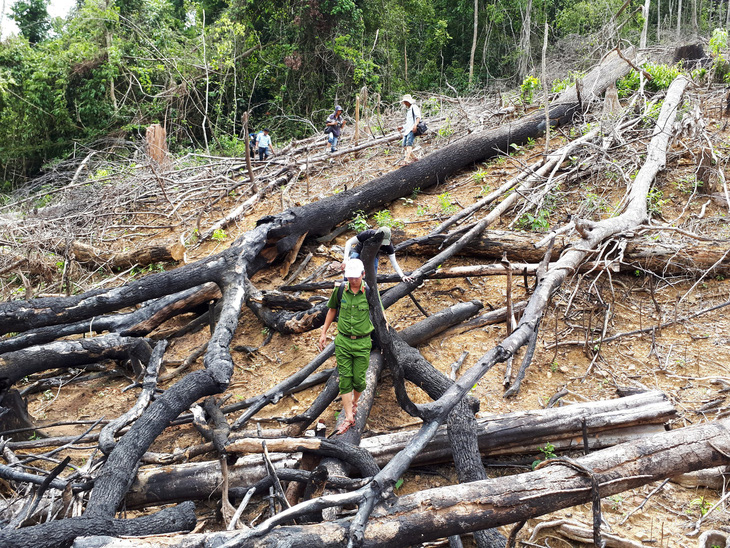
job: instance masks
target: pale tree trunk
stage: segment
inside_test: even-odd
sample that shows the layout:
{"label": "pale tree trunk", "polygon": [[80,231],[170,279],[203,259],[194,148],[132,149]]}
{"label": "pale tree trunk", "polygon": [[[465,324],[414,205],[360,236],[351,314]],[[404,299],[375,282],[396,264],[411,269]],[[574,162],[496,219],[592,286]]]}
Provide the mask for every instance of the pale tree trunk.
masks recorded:
{"label": "pale tree trunk", "polygon": [[677,39],[679,39],[681,32],[681,28],[682,6],[682,0],[678,0],[677,16],[677,20],[676,35]]}
{"label": "pale tree trunk", "polygon": [[[109,87],[109,95],[112,102],[113,108],[115,115],[117,114],[118,110],[118,106],[116,97],[115,90],[114,78],[110,78]],[[113,37],[111,31],[106,30],[105,35],[105,44],[107,51],[111,50]],[[111,2],[110,0],[107,0],[106,5],[106,9],[109,9]],[[4,1],[2,6],[4,7]]]}
{"label": "pale tree trunk", "polygon": [[730,0],[728,0],[728,4],[726,12],[725,27],[730,27]]}
{"label": "pale tree trunk", "polygon": [[644,22],[640,40],[640,48],[642,49],[646,48],[648,27],[649,23],[649,18],[650,0],[646,0],[643,8],[643,12]]}
{"label": "pale tree trunk", "polygon": [[544,95],[545,115],[545,155],[547,156],[549,152],[550,135],[549,110],[549,98],[546,68],[546,53],[548,41],[548,33],[549,27],[546,21],[544,32],[544,39],[542,51],[542,82]]}
{"label": "pale tree trunk", "polygon": [[523,23],[521,37],[519,46],[518,75],[520,82],[527,76],[530,64],[531,64],[530,46],[531,28],[531,16],[532,0],[528,0],[523,15]]}
{"label": "pale tree trunk", "polygon": [[657,0],[657,19],[656,38],[657,42],[660,42],[661,22],[661,0]]}
{"label": "pale tree trunk", "polygon": [[470,57],[469,70],[469,84],[471,85],[473,81],[474,64],[476,47],[477,46],[478,24],[478,0],[474,0],[474,13],[473,34],[473,38]]}
{"label": "pale tree trunk", "polygon": [[698,36],[699,32],[698,21],[697,17],[698,5],[697,0],[692,0],[692,27],[694,36]]}

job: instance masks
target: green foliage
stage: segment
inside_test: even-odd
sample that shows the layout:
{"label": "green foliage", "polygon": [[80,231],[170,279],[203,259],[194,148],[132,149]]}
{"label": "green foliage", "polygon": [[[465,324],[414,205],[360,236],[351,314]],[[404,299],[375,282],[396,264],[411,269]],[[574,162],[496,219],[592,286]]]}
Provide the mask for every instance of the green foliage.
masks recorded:
{"label": "green foliage", "polygon": [[528,212],[522,215],[517,223],[518,228],[527,229],[536,232],[544,232],[550,229],[549,212],[544,209],[534,215]]}
{"label": "green foliage", "polygon": [[[645,90],[655,92],[667,89],[680,73],[680,69],[675,65],[670,65],[647,63],[641,67],[653,78],[650,80],[645,80]],[[619,97],[625,97],[630,95],[639,89],[640,83],[640,74],[633,69],[628,75],[617,82],[617,86]]]}
{"label": "green foliage", "polygon": [[618,10],[621,6],[622,0],[602,0],[597,2],[592,0],[582,0],[574,3],[566,3],[557,15],[556,19],[557,27],[562,34],[577,34],[582,35],[597,31],[603,27],[606,23]]}
{"label": "green foliage", "polygon": [[382,210],[375,213],[373,217],[376,224],[380,227],[402,228],[406,225],[402,221],[393,219],[391,212],[388,210]]}
{"label": "green foliage", "polygon": [[520,98],[523,104],[528,104],[532,103],[534,92],[540,88],[540,81],[538,78],[531,76],[527,76],[523,81],[520,87]]}
{"label": "green foliage", "polygon": [[404,483],[404,482],[403,478],[399,478],[396,482],[394,486],[395,489],[400,489]]}
{"label": "green foliage", "polygon": [[719,57],[723,54],[721,53],[728,48],[728,30],[723,28],[715,28],[712,33],[709,43],[710,51],[713,57]]}
{"label": "green foliage", "polygon": [[367,216],[364,211],[360,210],[354,211],[354,215],[351,221],[348,225],[348,228],[357,232],[361,232],[369,228],[370,225],[367,221]]}
{"label": "green foliage", "polygon": [[705,184],[703,182],[697,179],[695,174],[690,174],[680,178],[672,184],[677,188],[678,191],[687,194],[691,194],[701,187]]}
{"label": "green foliage", "polygon": [[647,197],[647,210],[650,215],[660,216],[662,211],[663,206],[671,201],[668,199],[663,199],[663,191],[656,187],[652,187],[649,191]]}
{"label": "green foliage", "polygon": [[532,466],[533,470],[541,462],[549,459],[556,458],[555,447],[552,443],[548,442],[544,447],[539,447],[538,449],[543,455],[537,460],[533,461]]}
{"label": "green foliage", "polygon": [[448,191],[438,195],[437,197],[441,210],[442,214],[449,215],[454,214],[457,210],[457,205],[453,204],[452,199]]}
{"label": "green foliage", "polygon": [[605,197],[601,196],[590,190],[587,190],[584,205],[587,215],[591,216],[596,213],[607,213],[611,211],[611,205]]}
{"label": "green foliage", "polygon": [[551,85],[551,93],[557,93],[575,84],[576,81],[584,76],[584,73],[580,72],[570,71],[568,77],[564,79],[558,79],[553,81]]}
{"label": "green foliage", "polygon": [[211,236],[212,239],[219,242],[224,241],[228,238],[227,234],[224,230],[220,229],[215,229],[212,235]]}
{"label": "green foliage", "polygon": [[692,499],[689,503],[689,507],[686,514],[693,514],[699,512],[700,516],[705,516],[709,510],[712,506],[711,501],[706,500],[704,496],[702,496]]}
{"label": "green foliage", "polygon": [[40,42],[45,39],[50,29],[50,20],[47,10],[50,0],[16,0],[11,9],[11,18],[16,22],[21,33],[32,45]]}
{"label": "green foliage", "polygon": [[[368,90],[367,113],[397,100],[404,93],[434,90],[436,95],[421,104],[425,116],[442,116],[440,96],[485,88],[498,80],[519,88],[511,104],[531,102],[540,86],[538,79],[513,80],[521,55],[532,53],[534,59],[540,40],[533,40],[533,52],[522,52],[514,46],[523,30],[525,1],[497,0],[481,5],[478,12],[479,46],[475,52],[473,80],[469,76],[474,11],[472,2],[435,0],[360,2],[356,0],[253,2],[158,0],[81,1],[67,19],[54,21],[51,33],[45,9],[48,0],[17,0],[13,9],[24,37],[5,40],[0,51],[0,171],[12,187],[22,184],[51,159],[65,157],[79,144],[86,144],[108,135],[130,141],[138,140],[150,123],[165,123],[171,153],[185,152],[206,145],[222,155],[242,156],[241,113],[250,112],[250,130],[271,126],[279,142],[310,136],[314,127],[319,128],[334,102],[343,103],[348,112],[353,112],[353,98],[364,85]],[[619,8],[623,0],[574,1],[533,5],[531,22],[536,29],[551,21],[551,45],[565,36],[600,29]],[[730,74],[723,56],[728,38],[718,29],[709,46],[717,60],[713,73],[721,81]],[[640,30],[640,20],[630,17],[621,28],[619,39]],[[448,137],[461,130],[447,122],[439,128],[438,137]],[[574,74],[551,85],[554,92],[563,89],[576,78]],[[700,21],[710,23],[711,4],[703,3]],[[662,15],[668,15],[669,4],[661,3]],[[379,93],[381,105],[372,101]]]}

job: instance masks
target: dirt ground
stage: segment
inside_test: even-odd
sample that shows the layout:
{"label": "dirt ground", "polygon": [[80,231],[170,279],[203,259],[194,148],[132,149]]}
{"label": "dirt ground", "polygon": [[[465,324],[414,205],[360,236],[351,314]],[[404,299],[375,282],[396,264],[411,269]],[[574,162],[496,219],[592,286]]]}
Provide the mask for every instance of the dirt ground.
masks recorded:
{"label": "dirt ground", "polygon": [[[730,324],[724,308],[650,334],[627,337],[593,348],[584,344],[587,329],[597,337],[606,323],[605,337],[649,326],[728,300],[730,281],[721,276],[692,273],[684,277],[654,275],[638,270],[630,273],[595,273],[572,277],[554,297],[542,325],[535,355],[518,396],[504,399],[504,364],[494,368],[476,384],[471,394],[479,399],[482,413],[500,413],[543,408],[558,390],[568,389],[560,404],[615,398],[619,387],[658,389],[668,395],[678,410],[678,419],[670,426],[675,428],[714,419],[727,413],[726,391],[730,384]],[[643,545],[663,548],[696,546],[697,538],[688,536],[698,518],[725,494],[708,488],[687,488],[671,482],[647,499],[658,483],[603,499],[604,532]],[[461,172],[438,187],[390,204],[392,218],[403,223],[394,241],[428,233],[454,209],[470,205],[541,155],[545,140],[540,139],[507,158],[496,159]],[[290,336],[276,333],[262,346],[269,333],[248,309],[243,309],[234,344],[259,348],[253,353],[233,351],[236,369],[228,393],[230,403],[261,393],[298,370],[315,356],[319,331]],[[396,167],[400,152],[396,144],[337,159],[308,181],[309,194],[301,181],[262,202],[238,224],[227,229],[227,238],[188,249],[187,262],[214,254],[254,225],[258,218],[365,182]],[[114,418],[132,406],[137,390],[122,391],[131,381],[122,377],[108,377],[30,395],[29,411],[39,423]],[[727,208],[689,191],[696,166],[691,154],[677,142],[667,168],[655,184],[664,194],[654,221],[674,221],[713,238],[728,241]],[[626,184],[603,169],[575,182],[568,182],[557,192],[547,221],[551,228],[559,228],[570,213],[599,219],[612,213],[624,194]],[[478,299],[487,308],[505,306],[506,289],[504,276],[428,281],[413,294],[430,314],[460,301]],[[469,353],[460,371],[466,370],[506,335],[505,325],[494,325],[459,333],[453,330],[435,337],[418,349],[437,370],[447,373],[464,350]],[[365,436],[416,427],[419,422],[397,407],[389,372],[383,373]],[[396,492],[400,495],[457,482],[452,468],[445,465],[410,471]],[[274,418],[291,416],[308,408],[322,387],[314,387],[283,399],[256,415],[266,427]],[[305,245],[292,271],[310,250],[315,256],[298,278],[303,279],[328,261],[340,261],[343,243],[354,234],[351,229],[326,245]],[[582,505],[529,521],[517,539],[526,541],[536,525],[557,519],[591,526],[591,505]],[[192,425],[169,428],[151,450],[164,452],[202,442]],[[174,341],[167,352],[168,370],[207,340],[206,330]],[[402,329],[423,317],[410,299],[403,299],[385,313],[395,329]],[[532,454],[490,463],[489,474],[517,473],[541,455],[538,445]],[[550,547],[585,545],[546,528],[530,545]],[[276,289],[283,281],[277,267],[257,273],[252,280],[259,289]],[[723,504],[706,517],[700,530],[725,527],[729,517]],[[501,219],[492,229],[535,230],[536,224],[510,225],[520,214],[519,209]],[[405,272],[416,268],[428,258],[403,251],[397,256]],[[712,134],[719,154],[727,157],[726,132],[720,119]],[[449,139],[433,136],[420,140],[420,156],[444,144]],[[515,302],[530,297],[522,277],[514,277],[512,291]],[[646,139],[617,153],[627,166],[634,151],[645,151]],[[336,401],[321,418],[330,432],[341,405]],[[50,435],[80,433],[84,426],[68,425],[45,430]],[[161,327],[160,332],[183,325],[189,318],[183,316]],[[425,402],[428,398],[415,387],[408,388],[414,401]],[[477,259],[463,256],[445,266],[479,263]],[[236,196],[216,205],[221,212],[235,206]],[[649,233],[658,241],[678,237],[670,232]],[[213,508],[200,512],[215,529]],[[173,240],[179,235],[160,231],[159,240]],[[380,273],[392,271],[387,261],[381,261]],[[83,453],[73,452],[75,463],[83,464]],[[263,503],[253,506],[251,516],[261,511]],[[702,407],[717,400],[716,405],[703,413]],[[125,245],[143,245],[142,241],[127,241]],[[202,225],[217,217],[212,211]],[[551,148],[566,139],[557,136]],[[512,527],[503,527],[501,533],[508,535]],[[313,293],[326,298],[328,290]],[[175,379],[162,384],[163,389],[174,383]]]}

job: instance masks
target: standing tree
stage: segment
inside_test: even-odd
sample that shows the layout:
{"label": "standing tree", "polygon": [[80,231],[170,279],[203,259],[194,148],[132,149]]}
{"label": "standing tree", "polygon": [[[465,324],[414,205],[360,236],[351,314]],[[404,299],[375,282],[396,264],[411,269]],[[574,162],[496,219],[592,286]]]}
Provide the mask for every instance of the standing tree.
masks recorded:
{"label": "standing tree", "polygon": [[39,43],[45,39],[50,28],[50,21],[47,9],[50,0],[17,0],[11,9],[11,17],[17,24],[23,36],[32,44]]}

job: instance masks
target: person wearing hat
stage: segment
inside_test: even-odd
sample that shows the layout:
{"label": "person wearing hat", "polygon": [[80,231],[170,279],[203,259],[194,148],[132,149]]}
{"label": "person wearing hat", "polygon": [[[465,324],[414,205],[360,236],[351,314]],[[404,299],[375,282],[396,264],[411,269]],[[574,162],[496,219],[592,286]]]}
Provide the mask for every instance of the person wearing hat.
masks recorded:
{"label": "person wearing hat", "polygon": [[327,304],[329,309],[321,333],[318,346],[322,352],[327,343],[326,335],[330,325],[337,319],[337,334],[334,341],[337,367],[339,375],[339,391],[341,396],[345,418],[336,433],[343,434],[354,424],[357,411],[357,404],[361,394],[366,389],[366,375],[372,343],[370,335],[374,328],[371,319],[366,290],[367,285],[363,279],[365,273],[363,263],[358,259],[350,259],[345,269],[346,281],[343,292],[336,285]]}
{"label": "person wearing hat", "polygon": [[398,263],[396,259],[394,246],[392,244],[390,227],[385,226],[377,229],[368,229],[347,240],[344,252],[344,261],[341,268],[345,269],[350,260],[355,259],[360,257],[364,243],[377,234],[383,234],[383,239],[380,247],[375,259],[375,271],[377,276],[378,266],[378,254],[383,253],[387,255],[393,268],[400,277],[402,281],[408,282],[413,281],[411,277],[405,275]]}
{"label": "person wearing hat", "polygon": [[341,134],[342,129],[347,122],[341,117],[343,110],[340,105],[336,105],[334,113],[330,114],[327,119],[326,125],[329,130],[328,137],[328,142],[330,146],[330,151],[334,153],[337,149],[336,146]]}
{"label": "person wearing hat", "polygon": [[266,128],[257,135],[257,146],[259,154],[259,160],[262,161],[268,157],[270,148],[272,155],[274,152],[271,138],[269,134],[269,130],[270,129]]}
{"label": "person wearing hat", "polygon": [[402,144],[405,149],[405,154],[404,161],[409,164],[417,160],[413,153],[413,147],[414,141],[417,131],[417,126],[421,119],[421,112],[419,107],[415,104],[414,100],[410,94],[405,94],[402,99],[402,102],[405,106],[407,110],[406,114],[406,118],[404,126],[398,128],[403,133],[403,140]]}

